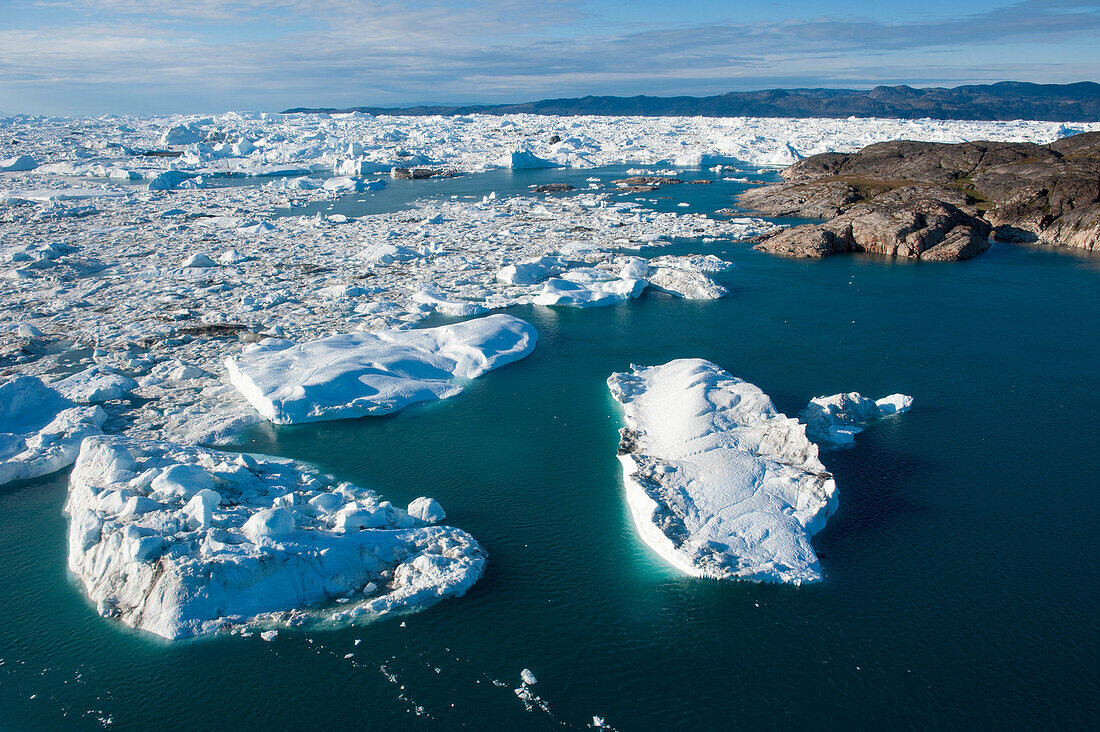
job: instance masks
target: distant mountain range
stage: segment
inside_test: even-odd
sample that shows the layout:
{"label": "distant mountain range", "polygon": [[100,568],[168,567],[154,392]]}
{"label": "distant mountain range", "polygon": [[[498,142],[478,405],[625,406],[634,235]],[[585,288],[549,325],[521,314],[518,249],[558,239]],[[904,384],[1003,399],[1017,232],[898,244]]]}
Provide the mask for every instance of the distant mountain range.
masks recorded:
{"label": "distant mountain range", "polygon": [[914,88],[907,86],[879,86],[869,90],[835,89],[776,89],[747,92],[734,92],[709,97],[593,96],[545,100],[516,104],[455,106],[420,106],[404,108],[360,107],[345,108],[292,108],[284,113],[353,112],[394,115],[539,114],[547,115],[734,116],[782,117],[879,117],[987,120],[1012,120],[1019,119],[1079,122],[1100,121],[1100,83],[1086,82],[1060,85],[1017,82],[1002,82],[994,84],[961,86],[954,88]]}

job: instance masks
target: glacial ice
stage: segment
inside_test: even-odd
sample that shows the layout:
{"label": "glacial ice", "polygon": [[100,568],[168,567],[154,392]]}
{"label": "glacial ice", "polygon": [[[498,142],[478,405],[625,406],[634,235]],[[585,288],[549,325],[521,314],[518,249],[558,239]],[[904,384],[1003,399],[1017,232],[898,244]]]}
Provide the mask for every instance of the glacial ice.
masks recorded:
{"label": "glacial ice", "polygon": [[645,279],[625,279],[617,278],[598,281],[576,281],[560,278],[552,278],[544,283],[541,291],[534,299],[534,303],[547,306],[590,307],[606,306],[638,297],[648,284]]}
{"label": "glacial ice", "polygon": [[[352,620],[425,605],[466,592],[481,576],[487,556],[470,535],[451,527],[431,525],[382,499],[375,492],[327,478],[289,460],[180,447],[169,443],[103,436],[85,439],[71,477],[65,512],[70,516],[68,564],[100,612],[135,628],[172,639],[252,625]],[[423,499],[428,516],[442,518],[442,511],[431,499]],[[340,598],[339,611],[328,604]]]}
{"label": "glacial ice", "polygon": [[558,167],[558,163],[539,157],[528,149],[522,149],[511,152],[502,157],[498,162],[501,167],[515,169],[529,169]]}
{"label": "glacial ice", "polygon": [[462,382],[527,356],[535,346],[538,332],[526,322],[509,315],[499,314],[456,324],[416,330],[391,330],[337,335],[300,344],[272,338],[246,348],[241,355],[227,359],[230,380],[263,417],[278,425],[384,414],[397,411],[414,402],[447,398],[462,391]]}
{"label": "glacial ice", "polygon": [[[17,376],[0,384],[0,485],[13,481],[33,478],[49,474],[71,465],[77,457],[81,441],[86,436],[101,434],[107,416],[101,407],[77,405],[57,390],[46,385],[40,378],[32,376]],[[73,388],[78,396],[83,392],[78,388]]]}
{"label": "glacial ice", "polygon": [[37,167],[37,163],[34,158],[28,155],[18,155],[8,158],[0,159],[0,172],[20,172],[32,170]]}
{"label": "glacial ice", "polygon": [[856,392],[814,398],[800,414],[800,418],[806,425],[807,436],[820,445],[828,447],[844,447],[854,444],[854,436],[863,430],[868,422],[874,419],[908,412],[912,407],[913,397],[901,394],[894,394],[875,401],[864,397]]}
{"label": "glacial ice", "polygon": [[632,373],[614,373],[607,382],[613,396],[622,406],[626,427],[622,429],[619,456],[623,469],[627,500],[641,538],[671,565],[690,575],[800,584],[822,579],[817,557],[808,540],[823,527],[838,505],[835,481],[818,458],[818,448],[806,436],[806,427],[776,411],[770,399],[756,386],[730,375],[715,364],[701,359],[679,359],[656,367],[633,367]]}
{"label": "glacial ice", "polygon": [[109,369],[96,365],[54,382],[50,386],[58,391],[66,398],[74,402],[85,404],[97,404],[119,399],[128,394],[138,387],[137,382],[129,377],[116,373]]}
{"label": "glacial ice", "polygon": [[497,272],[496,278],[500,283],[515,285],[529,285],[538,283],[553,275],[559,274],[569,267],[569,263],[560,256],[543,256],[537,258],[506,265]]}

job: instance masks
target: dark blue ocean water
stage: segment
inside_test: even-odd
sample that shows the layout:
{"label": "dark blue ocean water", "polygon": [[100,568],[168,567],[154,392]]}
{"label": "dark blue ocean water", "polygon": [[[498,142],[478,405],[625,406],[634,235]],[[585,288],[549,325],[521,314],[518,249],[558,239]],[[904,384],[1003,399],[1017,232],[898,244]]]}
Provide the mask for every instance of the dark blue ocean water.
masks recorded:
{"label": "dark blue ocean water", "polygon": [[[341,728],[540,729],[584,727],[596,714],[621,730],[684,728],[1087,727],[1097,722],[1100,667],[1097,450],[1100,446],[1100,259],[1004,244],[963,263],[906,263],[853,255],[808,262],[770,258],[742,243],[681,242],[665,251],[715,253],[739,267],[720,276],[732,295],[719,301],[685,302],[655,293],[619,306],[587,311],[515,308],[541,332],[533,356],[482,377],[458,397],[386,417],[251,431],[237,446],[307,460],[340,477],[377,489],[399,505],[421,494],[439,498],[452,524],[470,531],[491,554],[486,576],[467,596],[361,628],[281,633],[272,643],[235,637],[169,644],[106,622],[86,602],[65,569],[65,475],[0,488],[0,728],[99,727],[101,717],[119,729]],[[665,566],[637,539],[625,506],[615,449],[620,418],[603,382],[611,372],[678,357],[703,357],[762,387],[782,410],[793,414],[813,396],[855,389],[875,398],[899,390],[917,398],[912,414],[878,423],[859,435],[854,449],[822,455],[840,487],[840,510],[816,539],[825,581],[798,588],[684,578]],[[538,171],[436,184],[443,195],[519,192],[531,183],[571,178],[562,171]],[[688,200],[697,211],[728,205],[735,184],[665,188],[657,208]],[[527,711],[513,691],[525,666],[539,677],[534,689],[550,710]],[[379,204],[339,202],[342,211]]]}

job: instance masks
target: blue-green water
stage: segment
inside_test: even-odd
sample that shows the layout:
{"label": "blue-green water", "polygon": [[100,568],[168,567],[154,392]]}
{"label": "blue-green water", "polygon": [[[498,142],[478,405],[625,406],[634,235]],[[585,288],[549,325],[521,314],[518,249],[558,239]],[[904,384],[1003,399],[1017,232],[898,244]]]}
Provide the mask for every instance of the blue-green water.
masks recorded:
{"label": "blue-green water", "polygon": [[[541,334],[531,357],[484,376],[459,397],[381,418],[252,431],[237,446],[308,460],[339,476],[377,489],[396,503],[430,494],[491,553],[486,575],[466,597],[360,628],[280,634],[273,642],[232,637],[169,645],[97,617],[65,571],[64,475],[0,490],[0,727],[99,726],[98,715],[117,728],[453,728],[494,729],[582,727],[597,714],[619,729],[779,727],[1089,727],[1097,721],[1100,659],[1096,456],[1100,407],[1100,260],[1001,244],[969,263],[914,263],[850,256],[810,262],[770,258],[743,244],[679,243],[675,250],[715,253],[739,265],[720,277],[732,294],[720,301],[686,302],[655,293],[616,307],[586,311],[516,308]],[[762,387],[782,410],[793,414],[812,396],[853,389],[876,397],[899,390],[917,398],[913,413],[869,427],[850,451],[824,453],[840,489],[841,509],[816,539],[825,581],[797,588],[683,578],[665,566],[637,539],[625,506],[616,452],[619,417],[603,383],[610,372],[685,356],[707,358]],[[525,666],[540,678],[535,688],[552,712],[526,711],[513,692]],[[668,192],[703,205],[729,205],[718,186],[685,186]]]}

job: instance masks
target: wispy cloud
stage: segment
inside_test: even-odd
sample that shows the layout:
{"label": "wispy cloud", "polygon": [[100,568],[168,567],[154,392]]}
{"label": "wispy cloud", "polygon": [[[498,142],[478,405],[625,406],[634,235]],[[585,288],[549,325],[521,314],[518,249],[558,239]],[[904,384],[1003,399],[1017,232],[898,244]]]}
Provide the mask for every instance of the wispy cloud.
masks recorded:
{"label": "wispy cloud", "polygon": [[[1083,0],[1026,0],[989,11],[929,21],[903,21],[872,17],[779,18],[753,23],[684,22],[671,26],[633,22],[628,32],[595,25],[596,12],[580,0],[462,2],[354,0],[338,3],[315,0],[192,0],[186,4],[168,0],[22,0],[22,25],[0,30],[0,107],[68,105],[75,110],[97,111],[95,99],[147,110],[180,109],[198,103],[209,109],[235,107],[270,108],[302,104],[399,104],[424,101],[517,101],[538,96],[586,93],[711,93],[735,88],[800,83],[831,85],[900,80],[961,81],[1009,76],[1067,81],[1100,67],[1100,3]],[[984,47],[982,63],[967,67],[964,56]],[[46,12],[60,14],[58,23],[32,22]],[[1031,52],[1037,65],[1023,65]]]}

